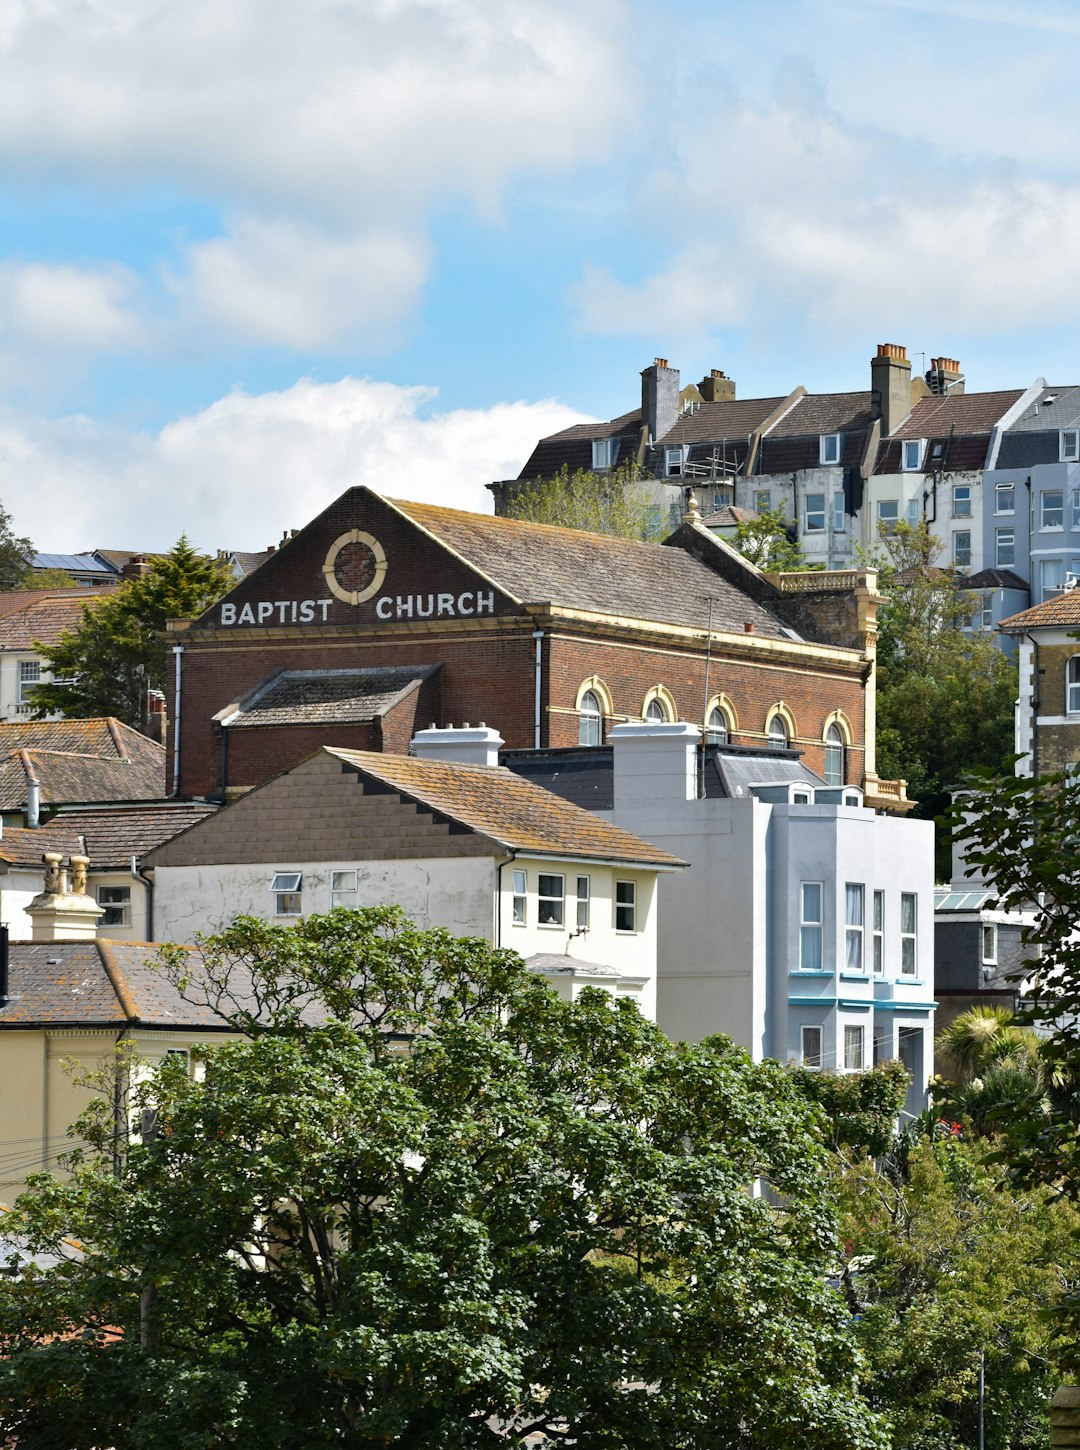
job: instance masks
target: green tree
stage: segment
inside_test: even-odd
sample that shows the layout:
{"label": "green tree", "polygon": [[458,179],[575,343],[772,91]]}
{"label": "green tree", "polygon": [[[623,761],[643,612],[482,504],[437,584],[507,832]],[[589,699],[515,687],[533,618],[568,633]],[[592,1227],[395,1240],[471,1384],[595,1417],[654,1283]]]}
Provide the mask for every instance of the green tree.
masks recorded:
{"label": "green tree", "polygon": [[35,552],[34,546],[29,538],[15,536],[11,516],[0,504],[0,592],[32,587],[30,564]]}
{"label": "green tree", "polygon": [[894,1444],[907,1450],[958,1450],[976,1445],[979,1360],[984,1355],[986,1450],[1041,1450],[1048,1442],[1047,1404],[1059,1381],[1053,1327],[1046,1316],[1076,1272],[1080,1214],[1044,1189],[1023,1190],[1011,1184],[979,1144],[966,1143],[956,1132],[938,1133],[881,1161],[851,1159],[840,1172],[844,1254],[839,1275],[868,1367],[864,1388],[870,1403],[894,1423]]}
{"label": "green tree", "polygon": [[21,587],[37,589],[48,589],[71,588],[79,587],[76,580],[68,573],[61,569],[41,569],[28,572]]}
{"label": "green tree", "polygon": [[801,1090],[825,1112],[830,1128],[828,1140],[834,1150],[850,1148],[876,1156],[885,1155],[895,1140],[897,1120],[903,1108],[910,1081],[908,1073],[899,1061],[888,1061],[858,1073],[830,1071],[799,1066],[790,1069],[793,1080]]}
{"label": "green tree", "polygon": [[945,1069],[933,1083],[933,1102],[940,1115],[967,1122],[979,1134],[1000,1132],[1002,1125],[1018,1113],[1043,1117],[1049,1109],[1049,1090],[1054,1084],[1052,1070],[1043,1053],[1041,1040],[1031,1027],[1020,1024],[1009,1009],[1001,1006],[976,1006],[957,1016],[937,1039],[939,1064]]}
{"label": "green tree", "polygon": [[657,484],[634,463],[619,466],[610,472],[578,470],[571,473],[565,465],[553,477],[528,482],[507,497],[507,515],[526,522],[540,523],[641,540],[656,540],[670,532],[671,520],[667,509],[658,504]]}
{"label": "green tree", "polygon": [[732,542],[741,553],[761,569],[770,572],[795,572],[809,568],[782,508],[761,510],[754,518],[739,521]]}
{"label": "green tree", "polygon": [[168,619],[196,617],[220,598],[235,582],[223,561],[198,555],[183,536],[168,554],[152,560],[142,576],[125,581],[115,593],[84,605],[80,622],[74,630],[64,632],[56,644],[34,643],[53,678],[34,688],[35,718],[44,718],[52,712],[75,718],[111,715],[143,731],[147,724],[147,691],[164,689],[166,666],[165,624]]}
{"label": "green tree", "polygon": [[[40,1177],[4,1226],[34,1252],[63,1255],[58,1266],[29,1266],[0,1284],[0,1434],[27,1447],[181,1450],[339,1445],[429,1449],[523,1446],[530,1434],[589,1450],[771,1448],[885,1449],[888,1435],[860,1398],[849,1313],[825,1277],[838,1252],[816,1112],[778,1064],[756,1064],[726,1039],[675,1046],[629,1002],[593,990],[566,1004],[508,951],[409,927],[394,908],[308,918],[291,931],[244,919],[208,943],[199,974],[179,950],[170,969],[191,997],[213,1003],[239,1036],[203,1050],[198,1077],[168,1060],[137,1087],[131,1107],[154,1127],[114,1165],[116,1130],[106,1103],[86,1114],[77,1130],[95,1146],[74,1155],[68,1182]],[[83,1247],[65,1255],[64,1234]]]}
{"label": "green tree", "polygon": [[[956,576],[931,564],[941,546],[923,523],[916,528],[902,522],[882,536],[884,555],[873,561],[880,567],[879,586],[887,598],[879,613],[877,660],[877,766],[882,777],[907,780],[909,796],[917,802],[916,814],[925,819],[939,819],[949,808],[950,792],[972,768],[1002,769],[1013,749],[1013,709],[1017,686],[1016,668],[987,636],[965,632],[974,605],[970,593],[959,588]],[[948,879],[950,868],[947,833],[939,832],[938,879]]]}

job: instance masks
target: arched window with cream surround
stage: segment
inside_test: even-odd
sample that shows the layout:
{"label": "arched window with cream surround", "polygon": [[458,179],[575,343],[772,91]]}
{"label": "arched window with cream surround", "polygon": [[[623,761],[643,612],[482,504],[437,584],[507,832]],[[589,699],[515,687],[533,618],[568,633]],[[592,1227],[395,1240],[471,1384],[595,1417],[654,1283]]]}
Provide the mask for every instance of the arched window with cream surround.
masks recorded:
{"label": "arched window with cream surround", "polygon": [[788,749],[789,741],[788,731],[784,719],[781,715],[777,714],[771,718],[768,729],[768,746],[772,749]]}
{"label": "arched window with cream surround", "polygon": [[646,694],[642,709],[642,719],[648,723],[674,723],[678,717],[674,700],[669,691],[662,685],[658,684],[650,689]]}
{"label": "arched window with cream surround", "polygon": [[604,743],[604,718],[613,716],[613,704],[607,686],[594,674],[578,687],[575,707],[579,716],[579,744],[586,746],[598,746]]}
{"label": "arched window with cream surround", "polygon": [[797,734],[794,718],[784,702],[780,701],[767,713],[765,730],[767,746],[771,749],[787,749],[795,739]]}
{"label": "arched window with cream surround", "polygon": [[705,742],[707,746],[720,746],[728,744],[737,726],[734,709],[726,695],[716,695],[709,701],[705,719]]}
{"label": "arched window with cream surround", "polygon": [[825,733],[825,758],[824,777],[827,785],[839,786],[844,784],[845,764],[845,743],[842,733],[837,725],[834,723],[829,725]]}
{"label": "arched window with cream surround", "polygon": [[1066,713],[1071,714],[1080,714],[1080,655],[1074,655],[1068,660],[1066,674]]}

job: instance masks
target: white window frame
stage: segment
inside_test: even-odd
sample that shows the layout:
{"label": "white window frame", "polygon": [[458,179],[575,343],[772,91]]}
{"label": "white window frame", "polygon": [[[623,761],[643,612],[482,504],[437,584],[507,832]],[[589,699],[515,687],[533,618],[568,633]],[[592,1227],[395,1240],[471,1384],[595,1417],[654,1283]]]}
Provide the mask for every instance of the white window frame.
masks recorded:
{"label": "white window frame", "polygon": [[1075,654],[1067,661],[1065,677],[1066,687],[1065,693],[1066,713],[1070,715],[1080,715],[1080,654]]}
{"label": "white window frame", "polygon": [[[537,924],[541,929],[563,929],[565,925],[565,877],[562,873],[539,872],[537,894]],[[551,883],[558,883],[556,888]]]}
{"label": "white window frame", "polygon": [[683,477],[684,466],[686,455],[684,447],[680,445],[665,446],[664,452],[665,456],[665,475],[669,477]]}
{"label": "white window frame", "polygon": [[998,933],[996,924],[990,923],[982,923],[980,931],[982,964],[987,965],[996,965],[998,960]]}
{"label": "white window frame", "polygon": [[358,870],[353,867],[331,871],[330,901],[331,909],[342,907],[348,909],[355,909],[358,903],[358,891],[359,887]]}
{"label": "white window frame", "polygon": [[843,1031],[844,1039],[844,1071],[863,1071],[866,1065],[865,1028],[864,1024],[845,1023]]}
{"label": "white window frame", "polygon": [[584,932],[588,930],[590,922],[591,885],[589,875],[577,875],[576,880],[576,900],[575,923],[577,929]]}
{"label": "white window frame", "polygon": [[[1041,559],[1039,563],[1039,577],[1040,601],[1050,596],[1051,591],[1059,591],[1063,587],[1066,568],[1064,558],[1053,557]],[[1050,578],[1051,574],[1056,577]]]}
{"label": "white window frame", "polygon": [[775,714],[769,724],[767,744],[770,749],[788,749],[790,745],[790,737],[787,724],[782,715]]}
{"label": "white window frame", "polygon": [[[799,971],[823,971],[824,884],[819,881],[800,882],[800,914]],[[816,918],[809,914],[808,908],[812,910],[812,895],[817,892]]]}
{"label": "white window frame", "polygon": [[[807,493],[804,497],[804,530],[806,534],[826,532],[827,524],[827,495],[823,492]],[[811,507],[811,500],[820,500],[820,505]]]}
{"label": "white window frame", "polygon": [[980,626],[984,631],[993,628],[993,606],[994,596],[993,591],[983,591],[980,600]]}
{"label": "white window frame", "polygon": [[872,974],[876,977],[884,976],[884,931],[885,909],[885,893],[883,889],[874,889],[873,894],[872,953]]}
{"label": "white window frame", "polygon": [[844,533],[847,529],[847,518],[844,491],[838,488],[833,494],[833,533]]}
{"label": "white window frame", "polygon": [[728,744],[730,739],[730,728],[727,716],[719,706],[712,706],[706,725],[706,744],[710,746],[722,746]]}
{"label": "white window frame", "polygon": [[921,507],[919,498],[915,497],[907,501],[905,512],[907,523],[913,528],[918,527],[921,517]]}
{"label": "white window frame", "polygon": [[[1011,526],[1007,528],[999,528],[995,530],[995,566],[1000,568],[1013,567],[1015,563],[1015,527]],[[1008,551],[1008,559],[1003,558],[1003,549]],[[1006,535],[1008,539],[1007,545],[1005,541]]]}
{"label": "white window frame", "polygon": [[753,493],[753,510],[759,513],[771,510],[771,490],[755,490]]}
{"label": "white window frame", "polygon": [[834,721],[825,731],[825,754],[824,775],[826,786],[843,786],[845,773],[845,741],[843,733]]}
{"label": "white window frame", "polygon": [[[902,892],[900,903],[900,936],[901,958],[901,976],[905,978],[918,978],[918,895],[913,892]],[[905,929],[906,908],[910,904],[911,929]]]}
{"label": "white window frame", "polygon": [[[1064,530],[1065,491],[1061,488],[1043,490],[1040,495],[1039,512],[1039,527],[1041,532],[1058,532]],[[1052,498],[1060,498],[1060,503],[1056,505],[1048,505],[1048,500]],[[1059,521],[1055,523],[1047,521],[1048,515],[1057,516]]]}
{"label": "white window frame", "polygon": [[615,932],[621,934],[633,934],[637,932],[637,882],[628,880],[616,880],[615,885],[614,910],[615,914]]}
{"label": "white window frame", "polygon": [[[579,744],[590,747],[602,745],[603,741],[603,704],[597,692],[591,689],[584,692],[579,703]],[[595,739],[589,738],[595,734]]]}
{"label": "white window frame", "polygon": [[863,974],[865,971],[864,941],[865,929],[865,884],[847,882],[845,886],[845,971]]}
{"label": "white window frame", "polygon": [[31,703],[33,692],[42,681],[41,676],[41,660],[33,660],[21,660],[19,664],[18,703],[23,706]]}
{"label": "white window frame", "polygon": [[952,489],[952,517],[968,519],[972,518],[972,488],[970,484],[953,484]]}
{"label": "white window frame", "polygon": [[969,568],[971,564],[971,530],[955,530],[952,535],[952,561],[954,566],[958,568]]}
{"label": "white window frame", "polygon": [[302,901],[303,877],[301,872],[280,871],[274,873],[270,888],[275,897],[275,908],[274,915],[278,917],[297,917],[302,915]]}
{"label": "white window frame", "polygon": [[1060,434],[1060,461],[1066,462],[1073,461],[1080,461],[1080,431],[1075,430],[1063,430]]}
{"label": "white window frame", "polygon": [[714,490],[712,497],[712,507],[713,511],[718,511],[732,506],[734,501],[733,495],[731,489]]}
{"label": "white window frame", "polygon": [[926,443],[926,439],[904,439],[901,443],[901,470],[907,472],[921,471]]}
{"label": "white window frame", "polygon": [[[877,502],[877,518],[878,530],[891,531],[900,520],[900,499],[882,499]],[[885,511],[891,508],[894,512],[890,518]]]}
{"label": "white window frame", "polygon": [[98,927],[129,927],[131,923],[131,885],[111,884],[103,884],[96,887],[95,895],[98,906],[104,909],[105,914],[98,920]]}
{"label": "white window frame", "polygon": [[527,925],[527,898],[528,894],[527,873],[524,869],[514,868],[512,872],[512,925],[523,927]]}
{"label": "white window frame", "polygon": [[[1002,515],[1015,515],[1015,490],[1016,486],[1014,482],[1000,482],[995,485],[995,514]],[[1006,493],[1008,497],[1008,507],[1004,507],[1002,501]]]}
{"label": "white window frame", "polygon": [[841,433],[834,433],[819,436],[819,462],[821,466],[833,466],[839,464],[841,455]]}
{"label": "white window frame", "polygon": [[1072,488],[1070,491],[1070,527],[1074,530],[1080,528],[1080,488]]}
{"label": "white window frame", "polygon": [[801,1062],[804,1067],[819,1070],[823,1065],[823,1045],[824,1031],[821,1025],[803,1025],[801,1029]]}
{"label": "white window frame", "polygon": [[594,471],[607,471],[614,467],[618,450],[618,439],[613,437],[592,440],[592,467]]}

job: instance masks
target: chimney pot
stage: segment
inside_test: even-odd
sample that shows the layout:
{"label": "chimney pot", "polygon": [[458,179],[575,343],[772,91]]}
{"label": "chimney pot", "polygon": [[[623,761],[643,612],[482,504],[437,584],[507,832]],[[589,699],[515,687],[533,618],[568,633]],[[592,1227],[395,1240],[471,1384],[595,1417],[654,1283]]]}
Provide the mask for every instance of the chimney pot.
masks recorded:
{"label": "chimney pot", "polygon": [[893,343],[877,344],[876,356],[871,360],[871,386],[874,404],[881,421],[882,434],[889,436],[911,412],[911,365],[908,359],[906,346]]}
{"label": "chimney pot", "polygon": [[751,634],[755,632],[755,624],[750,621],[744,621],[744,632],[747,634]]}

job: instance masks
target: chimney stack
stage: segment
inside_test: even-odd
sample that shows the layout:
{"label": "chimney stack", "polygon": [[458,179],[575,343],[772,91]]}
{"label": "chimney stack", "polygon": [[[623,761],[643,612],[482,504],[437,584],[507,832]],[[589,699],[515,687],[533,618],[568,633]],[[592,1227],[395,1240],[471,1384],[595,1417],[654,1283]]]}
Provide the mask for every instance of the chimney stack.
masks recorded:
{"label": "chimney stack", "polygon": [[36,942],[66,940],[95,940],[97,924],[105,912],[88,893],[87,880],[89,857],[74,854],[69,861],[71,882],[69,886],[69,870],[63,868],[60,852],[45,852],[42,857],[45,873],[44,890],[32,900],[25,909],[32,920],[32,940]]}
{"label": "chimney stack", "polygon": [[140,578],[148,572],[150,567],[144,555],[135,553],[123,566],[121,570],[121,577],[126,580]]}
{"label": "chimney stack", "polygon": [[709,403],[713,402],[732,401],[736,398],[736,386],[734,380],[728,378],[723,371],[715,368],[698,384],[698,390],[701,394],[703,401]]}
{"label": "chimney stack", "polygon": [[871,361],[871,385],[874,405],[881,420],[882,434],[891,434],[911,412],[911,364],[907,357],[906,347],[898,344],[886,343],[877,345],[876,357]]}
{"label": "chimney stack", "polygon": [[946,357],[936,357],[931,359],[930,367],[925,376],[925,380],[932,394],[940,395],[964,393],[965,381],[958,360]]}
{"label": "chimney stack", "polygon": [[656,358],[652,366],[642,371],[642,423],[646,427],[650,441],[654,442],[667,434],[674,426],[680,415],[680,370],[669,367],[667,359]]}
{"label": "chimney stack", "polygon": [[471,727],[467,722],[457,728],[451,726],[441,729],[434,726],[416,732],[410,743],[409,753],[417,758],[493,767],[498,765],[499,751],[505,743],[497,731],[480,722],[479,727]]}

